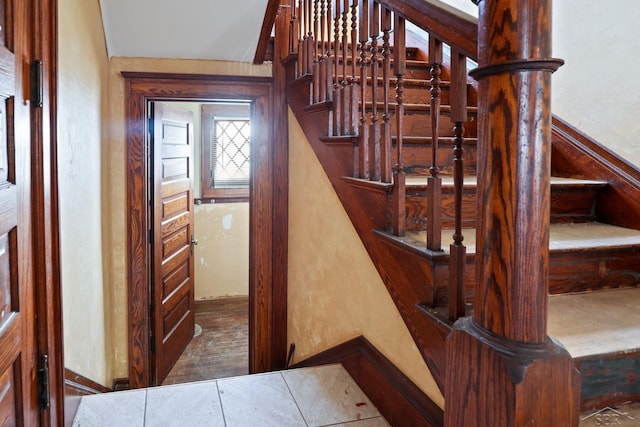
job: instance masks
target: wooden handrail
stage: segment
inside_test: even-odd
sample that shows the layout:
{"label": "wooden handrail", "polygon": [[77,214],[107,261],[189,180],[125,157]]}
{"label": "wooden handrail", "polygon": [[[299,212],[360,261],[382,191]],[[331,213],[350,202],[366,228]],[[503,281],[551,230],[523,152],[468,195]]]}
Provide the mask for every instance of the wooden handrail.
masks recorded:
{"label": "wooden handrail", "polygon": [[253,64],[261,64],[265,61],[272,30],[274,25],[278,10],[281,4],[286,6],[289,0],[269,0],[266,9],[259,37],[255,55],[254,54]]}

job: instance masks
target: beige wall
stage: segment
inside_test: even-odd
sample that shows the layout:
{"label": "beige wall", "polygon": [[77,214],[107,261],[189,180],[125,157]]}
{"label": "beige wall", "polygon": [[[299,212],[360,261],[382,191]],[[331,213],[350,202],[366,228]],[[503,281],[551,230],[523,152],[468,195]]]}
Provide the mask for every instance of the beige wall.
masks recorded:
{"label": "beige wall", "polygon": [[111,347],[106,308],[109,303],[109,296],[103,275],[103,254],[110,250],[103,244],[101,226],[103,219],[101,177],[101,146],[108,64],[98,1],[74,0],[59,0],[59,16],[58,161],[59,182],[61,273],[63,299],[64,349],[65,367],[102,384],[109,384],[112,358],[110,352]]}
{"label": "beige wall", "polygon": [[195,249],[195,265],[194,269],[195,283],[195,299],[199,300],[230,296],[248,295],[249,272],[249,203],[224,203],[210,204],[204,203],[195,207],[195,235],[199,242]]}
{"label": "beige wall", "polygon": [[[555,0],[553,4],[553,57],[565,59],[565,64],[553,75],[552,112],[637,166],[640,166],[640,121],[637,117],[640,106],[640,80],[636,75],[640,60],[637,54],[640,50],[640,9],[636,0],[619,0],[611,2],[575,0]],[[441,0],[469,13],[477,17],[477,7],[467,0]]]}
{"label": "beige wall", "polygon": [[110,172],[103,177],[107,202],[104,213],[109,217],[109,225],[104,236],[105,254],[109,254],[105,262],[105,268],[112,305],[108,307],[113,345],[109,353],[113,359],[112,377],[128,377],[127,344],[127,314],[126,261],[126,228],[125,135],[125,116],[124,79],[120,73],[126,71],[163,72],[204,74],[262,76],[271,76],[271,65],[254,66],[250,64],[219,61],[180,60],[145,58],[116,58],[111,59],[109,68],[108,99],[108,119],[105,124],[106,130],[106,138],[103,145],[103,167]]}
{"label": "beige wall", "polygon": [[372,262],[294,116],[289,114],[290,149],[289,242],[288,341],[296,344],[295,362],[301,360],[360,335],[364,336],[440,406],[444,404],[443,398]]}

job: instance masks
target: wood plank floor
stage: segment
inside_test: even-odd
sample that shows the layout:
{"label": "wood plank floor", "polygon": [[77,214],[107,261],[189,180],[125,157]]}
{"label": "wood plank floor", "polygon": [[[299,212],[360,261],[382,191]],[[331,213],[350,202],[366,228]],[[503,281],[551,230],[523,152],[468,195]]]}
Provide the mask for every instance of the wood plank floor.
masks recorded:
{"label": "wood plank floor", "polygon": [[162,384],[164,385],[216,379],[248,374],[248,297],[231,297],[205,301],[196,301],[195,323],[202,328],[202,332],[193,338]]}

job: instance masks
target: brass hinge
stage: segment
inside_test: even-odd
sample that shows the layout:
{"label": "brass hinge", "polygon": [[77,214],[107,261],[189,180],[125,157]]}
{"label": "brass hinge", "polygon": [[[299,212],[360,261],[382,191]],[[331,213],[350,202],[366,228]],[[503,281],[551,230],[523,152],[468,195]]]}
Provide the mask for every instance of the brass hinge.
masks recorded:
{"label": "brass hinge", "polygon": [[43,106],[43,62],[40,60],[35,60],[32,65],[31,88],[31,101],[33,106],[38,108]]}
{"label": "brass hinge", "polygon": [[41,355],[40,366],[38,373],[39,400],[39,402],[42,409],[48,409],[50,406],[49,378],[49,364],[48,355]]}

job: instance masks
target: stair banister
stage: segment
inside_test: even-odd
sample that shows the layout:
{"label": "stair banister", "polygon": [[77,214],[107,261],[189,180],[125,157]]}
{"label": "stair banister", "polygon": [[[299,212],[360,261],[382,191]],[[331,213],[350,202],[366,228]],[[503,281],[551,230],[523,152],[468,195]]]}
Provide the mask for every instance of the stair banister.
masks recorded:
{"label": "stair banister", "polygon": [[[370,2],[366,0],[362,2],[359,18],[359,33],[360,71],[360,80],[362,87],[360,94],[360,113],[359,136],[358,148],[359,164],[359,177],[365,179],[371,178],[370,149],[369,125],[367,121],[366,111],[367,91],[363,89],[367,80],[367,70],[369,63],[367,59],[367,46],[369,38],[369,33],[370,25],[369,20],[370,16],[369,12]],[[372,76],[374,72],[372,68]],[[374,97],[373,102],[376,102]]]}
{"label": "stair banister", "polygon": [[381,19],[381,27],[383,35],[382,54],[383,58],[382,62],[383,82],[383,109],[381,131],[381,142],[380,165],[381,181],[385,183],[390,183],[392,178],[391,165],[391,147],[392,145],[389,100],[389,92],[391,84],[391,61],[390,38],[392,27],[392,12],[388,9],[382,6]]}
{"label": "stair banister", "polygon": [[464,181],[464,160],[463,155],[464,129],[463,124],[467,117],[467,95],[466,86],[467,76],[466,57],[455,48],[451,48],[451,92],[450,96],[451,112],[451,118],[454,123],[454,172],[455,228],[453,238],[453,242],[450,246],[449,275],[449,291],[448,314],[449,320],[454,321],[465,315],[465,282],[466,248],[463,243],[464,237],[462,233],[462,201]]}
{"label": "stair banister", "polygon": [[403,131],[404,109],[404,75],[406,71],[406,26],[405,19],[397,14],[394,14],[394,47],[393,51],[394,67],[394,73],[396,77],[396,104],[395,108],[396,126],[396,162],[393,169],[393,191],[391,211],[392,211],[392,225],[393,233],[398,236],[404,236],[406,228],[405,187],[406,179],[403,161]]}
{"label": "stair banister", "polygon": [[431,165],[429,169],[430,175],[427,181],[427,248],[433,251],[441,251],[441,212],[442,190],[442,180],[439,174],[439,169],[437,159],[439,139],[439,131],[441,83],[440,75],[443,56],[443,48],[442,43],[435,35],[429,34],[430,85],[431,149]]}
{"label": "stair banister", "polygon": [[[371,143],[373,151],[372,156],[372,164],[371,179],[375,181],[380,181],[381,177],[380,155],[381,149],[380,127],[378,109],[378,98],[379,56],[379,49],[378,42],[380,34],[380,8],[378,2],[371,2],[370,10],[362,10],[361,15],[370,15],[370,30],[371,40],[370,47],[372,110],[371,115],[371,129],[370,133]],[[365,84],[363,81],[362,86],[362,91],[365,91]]]}

